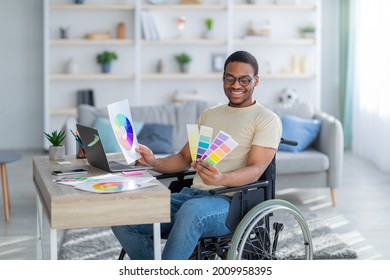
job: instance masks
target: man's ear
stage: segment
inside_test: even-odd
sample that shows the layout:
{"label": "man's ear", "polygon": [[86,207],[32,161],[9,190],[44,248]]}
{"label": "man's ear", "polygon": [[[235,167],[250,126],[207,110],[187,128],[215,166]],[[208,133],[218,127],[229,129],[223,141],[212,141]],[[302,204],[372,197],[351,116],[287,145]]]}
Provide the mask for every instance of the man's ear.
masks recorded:
{"label": "man's ear", "polygon": [[254,86],[257,86],[259,84],[260,80],[260,78],[258,74],[255,78],[255,82]]}

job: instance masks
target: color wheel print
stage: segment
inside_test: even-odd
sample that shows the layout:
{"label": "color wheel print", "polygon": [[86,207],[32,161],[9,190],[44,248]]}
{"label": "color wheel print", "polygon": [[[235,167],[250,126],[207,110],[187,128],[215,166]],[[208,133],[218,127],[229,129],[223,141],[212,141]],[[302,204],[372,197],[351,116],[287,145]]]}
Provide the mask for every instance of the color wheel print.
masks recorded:
{"label": "color wheel print", "polygon": [[121,182],[105,182],[103,183],[99,183],[92,186],[92,188],[97,190],[102,191],[112,192],[121,191],[123,188],[123,183]]}
{"label": "color wheel print", "polygon": [[133,144],[134,138],[134,134],[132,126],[129,120],[126,116],[122,114],[117,114],[114,120],[114,130],[117,138],[120,144],[123,148],[127,150],[131,150]]}

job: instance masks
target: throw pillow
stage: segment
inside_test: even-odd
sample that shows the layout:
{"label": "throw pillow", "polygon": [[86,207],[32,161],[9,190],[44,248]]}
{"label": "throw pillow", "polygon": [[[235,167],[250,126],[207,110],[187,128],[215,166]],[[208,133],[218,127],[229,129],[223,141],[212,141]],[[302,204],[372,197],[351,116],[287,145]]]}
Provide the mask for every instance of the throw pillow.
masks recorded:
{"label": "throw pillow", "polygon": [[[102,143],[106,153],[112,153],[121,152],[121,150],[111,126],[111,124],[109,118],[101,117],[97,117],[93,126],[94,128],[98,130]],[[137,136],[140,132],[144,124],[141,122],[134,122],[133,120],[133,127],[136,134]]]}
{"label": "throw pillow", "polygon": [[302,151],[306,149],[313,143],[317,136],[320,130],[322,124],[322,120],[312,119],[306,119],[291,115],[286,115],[282,118],[282,122],[283,130],[282,137],[284,138],[298,141],[298,146],[291,146],[283,144],[279,145],[279,150],[282,151],[294,152],[298,152]]}
{"label": "throw pillow", "polygon": [[144,145],[151,149],[155,154],[169,154],[173,153],[173,149],[172,145],[173,141],[173,125],[150,123],[151,124],[145,123],[142,129],[137,138],[139,143]]}

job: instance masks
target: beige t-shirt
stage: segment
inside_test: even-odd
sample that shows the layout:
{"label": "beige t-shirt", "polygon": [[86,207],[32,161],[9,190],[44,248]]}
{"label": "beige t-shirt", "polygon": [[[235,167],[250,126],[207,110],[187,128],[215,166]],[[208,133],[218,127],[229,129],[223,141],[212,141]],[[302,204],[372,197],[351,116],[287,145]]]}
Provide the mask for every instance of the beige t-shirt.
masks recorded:
{"label": "beige t-shirt", "polygon": [[[255,145],[277,149],[279,144],[282,133],[282,127],[280,119],[277,115],[257,102],[249,107],[241,108],[237,108],[231,107],[226,104],[216,106],[205,110],[200,116],[198,120],[198,126],[203,125],[213,128],[213,140],[221,129],[231,136],[239,145],[228,155],[215,165],[222,172],[228,172],[246,166],[248,154],[252,145]],[[205,185],[200,178],[196,173],[192,187],[207,190],[222,187],[222,186]]]}

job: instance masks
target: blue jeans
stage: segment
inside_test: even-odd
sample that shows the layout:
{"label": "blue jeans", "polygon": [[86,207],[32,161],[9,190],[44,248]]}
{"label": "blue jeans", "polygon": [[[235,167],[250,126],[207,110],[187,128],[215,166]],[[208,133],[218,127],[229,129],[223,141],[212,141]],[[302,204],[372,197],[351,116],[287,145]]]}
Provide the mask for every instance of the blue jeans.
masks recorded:
{"label": "blue jeans", "polygon": [[[169,234],[162,255],[162,259],[169,260],[185,260],[190,257],[200,237],[207,237],[223,235],[230,233],[230,231],[225,225],[226,218],[229,210],[230,200],[222,196],[210,195],[208,191],[191,188],[183,188],[181,192],[171,194],[171,222],[167,223],[161,224],[161,233],[163,237]],[[145,260],[154,258],[153,253],[153,243],[151,238],[153,234],[153,226],[149,224],[147,225],[138,225],[116,226],[111,227],[113,232],[128,255],[132,259]]]}

